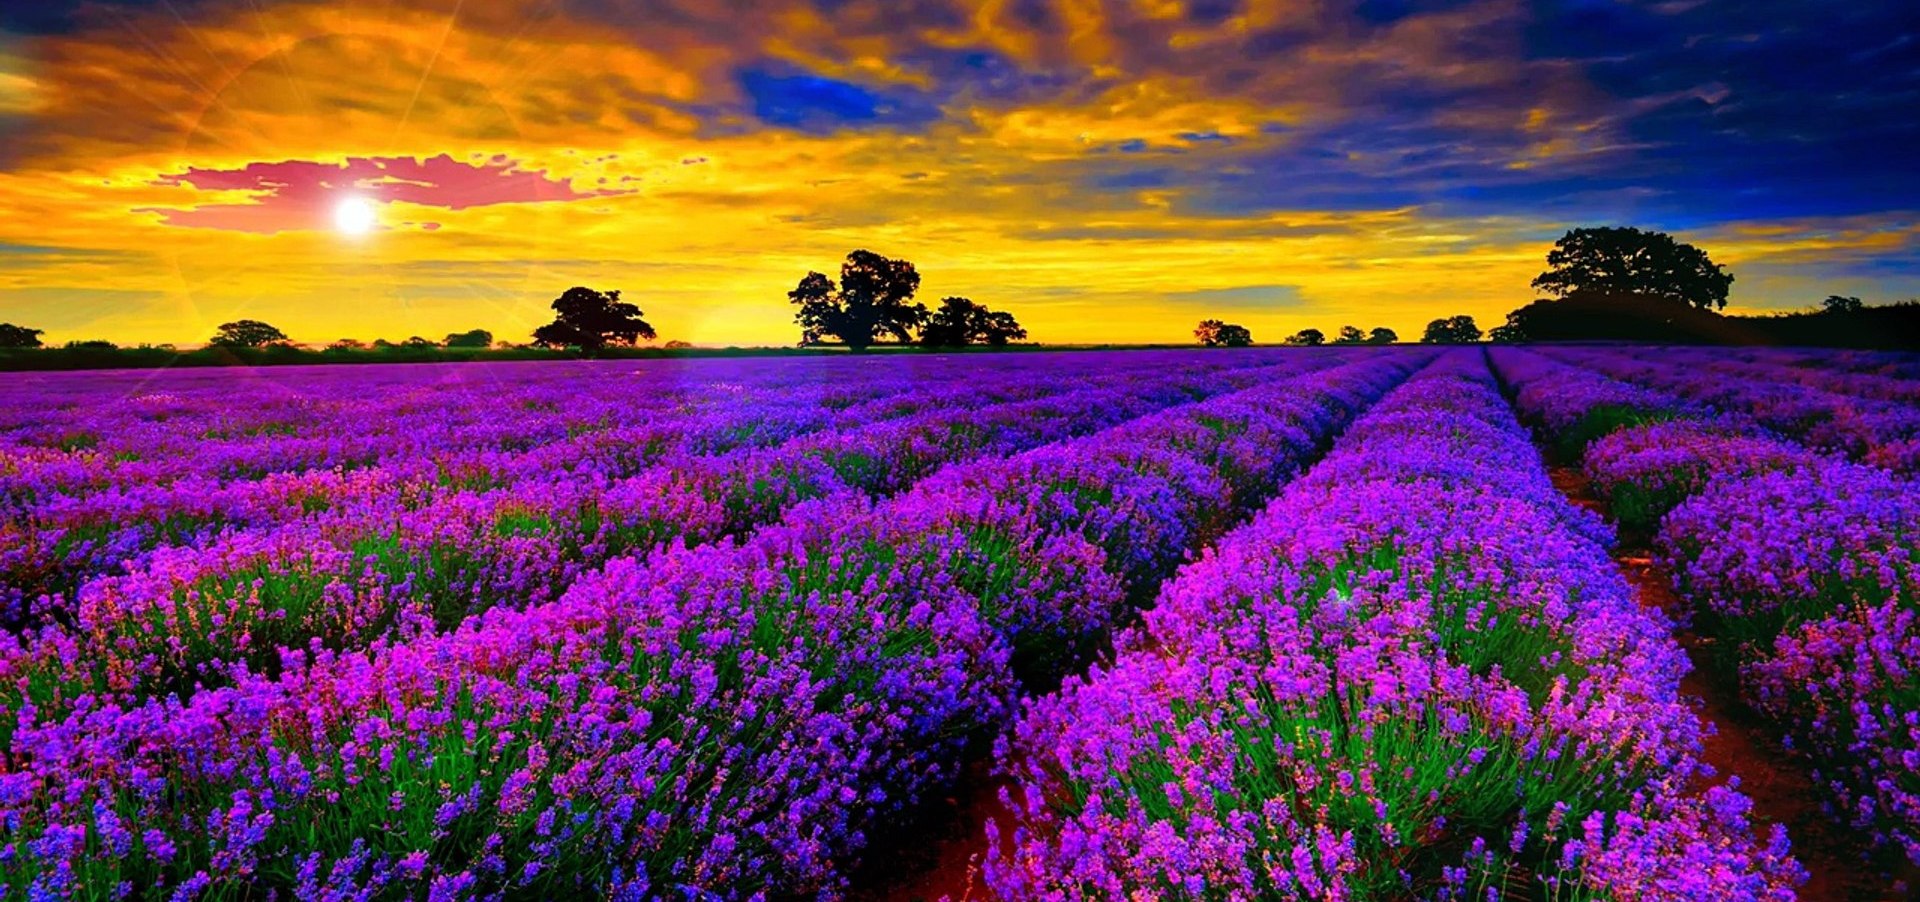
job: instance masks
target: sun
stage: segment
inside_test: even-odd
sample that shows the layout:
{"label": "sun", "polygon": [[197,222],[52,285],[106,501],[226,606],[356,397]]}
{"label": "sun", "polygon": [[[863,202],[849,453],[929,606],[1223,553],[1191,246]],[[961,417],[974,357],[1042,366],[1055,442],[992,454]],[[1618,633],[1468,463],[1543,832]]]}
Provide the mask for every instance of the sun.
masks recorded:
{"label": "sun", "polygon": [[333,217],[335,228],[343,234],[353,236],[363,235],[371,231],[378,223],[377,211],[372,203],[361,197],[348,197],[341,200],[335,205]]}

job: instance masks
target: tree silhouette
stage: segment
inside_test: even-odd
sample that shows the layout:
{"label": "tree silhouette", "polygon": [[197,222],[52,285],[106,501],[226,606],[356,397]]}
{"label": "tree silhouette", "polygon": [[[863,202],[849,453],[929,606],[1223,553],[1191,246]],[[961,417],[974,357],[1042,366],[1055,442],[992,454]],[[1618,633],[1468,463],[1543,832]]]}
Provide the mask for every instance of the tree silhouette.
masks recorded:
{"label": "tree silhouette", "polygon": [[1483,334],[1471,316],[1459,315],[1450,318],[1436,319],[1428,324],[1422,339],[1422,343],[1458,344],[1478,342]]}
{"label": "tree silhouette", "polygon": [[42,346],[41,336],[44,330],[25,327],[9,323],[0,323],[0,348],[18,349],[23,348],[37,348]]}
{"label": "tree silhouette", "polygon": [[264,322],[250,319],[243,319],[219,325],[216,334],[208,341],[210,345],[225,347],[256,348],[274,344],[289,343],[289,337],[277,328]]}
{"label": "tree silhouette", "polygon": [[921,332],[920,340],[923,345],[943,347],[957,347],[975,343],[1003,346],[1014,340],[1027,338],[1027,334],[1010,313],[991,310],[964,297],[947,297],[942,300],[942,306],[931,314]]}
{"label": "tree silhouette", "polygon": [[1343,345],[1362,344],[1366,339],[1366,333],[1356,326],[1344,325],[1339,330],[1333,343]]}
{"label": "tree silhouette", "polygon": [[493,341],[492,333],[483,329],[474,329],[463,333],[452,333],[446,336],[442,343],[446,348],[478,348],[483,349],[489,347]]}
{"label": "tree silhouette", "polygon": [[534,344],[545,347],[578,347],[591,352],[610,344],[631,346],[642,337],[653,339],[657,333],[642,317],[642,311],[634,305],[620,301],[620,290],[603,292],[577,286],[568,289],[550,305],[557,315],[554,322],[540,327],[533,332]]}
{"label": "tree silhouette", "polygon": [[368,346],[364,343],[354,338],[343,338],[330,343],[324,350],[328,352],[341,353],[363,350]]}
{"label": "tree silhouette", "polygon": [[884,333],[902,344],[912,340],[912,330],[927,322],[929,314],[924,304],[911,303],[921,278],[910,261],[891,259],[863,249],[850,252],[842,266],[839,286],[819,272],[809,272],[788,295],[791,302],[800,308],[794,319],[803,329],[802,344],[816,344],[829,335],[842,341],[854,352],[864,351]]}
{"label": "tree silhouette", "polygon": [[1248,347],[1254,342],[1250,332],[1245,326],[1227,323],[1217,319],[1208,319],[1200,322],[1194,332],[1196,338],[1206,347]]}
{"label": "tree silhouette", "polygon": [[1858,297],[1848,296],[1830,295],[1820,303],[1824,312],[1843,314],[1859,312],[1865,308],[1864,302]]}
{"label": "tree silhouette", "polygon": [[1369,332],[1368,343],[1378,345],[1391,344],[1399,341],[1399,337],[1393,329],[1385,327],[1376,327]]}
{"label": "tree silhouette", "polygon": [[1501,343],[1519,343],[1527,340],[1525,329],[1521,323],[1521,318],[1518,311],[1508,314],[1506,323],[1492,328],[1487,333],[1487,341]]}
{"label": "tree silhouette", "polygon": [[1660,232],[1628,228],[1601,227],[1569,230],[1557,243],[1546,259],[1550,268],[1531,283],[1536,289],[1561,298],[1576,292],[1649,295],[1710,310],[1725,307],[1733,276],[1711,261],[1705,251]]}
{"label": "tree silhouette", "polygon": [[1300,346],[1318,346],[1325,343],[1325,335],[1319,329],[1307,328],[1295,333],[1284,340],[1284,344]]}
{"label": "tree silhouette", "polygon": [[1494,340],[1540,342],[1599,340],[1686,343],[1752,340],[1752,332],[1742,339],[1743,320],[1651,295],[1579,291],[1560,299],[1539,299],[1507,314],[1508,329],[1501,330]]}

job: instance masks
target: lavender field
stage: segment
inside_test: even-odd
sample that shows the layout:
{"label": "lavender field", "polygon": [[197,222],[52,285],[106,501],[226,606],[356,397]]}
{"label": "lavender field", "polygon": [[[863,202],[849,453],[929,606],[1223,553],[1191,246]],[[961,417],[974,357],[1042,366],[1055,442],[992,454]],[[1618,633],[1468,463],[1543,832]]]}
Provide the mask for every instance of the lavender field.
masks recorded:
{"label": "lavender field", "polygon": [[[27,899],[1404,899],[1736,899],[1898,897],[1920,858],[1920,674],[1920,357],[1857,351],[1403,346],[325,367],[9,375],[0,391],[0,897]],[[1715,740],[1729,725],[1686,681],[1720,687],[1779,768],[1818,796],[1812,816],[1787,818]],[[1624,562],[1642,560],[1667,595],[1654,600]]]}

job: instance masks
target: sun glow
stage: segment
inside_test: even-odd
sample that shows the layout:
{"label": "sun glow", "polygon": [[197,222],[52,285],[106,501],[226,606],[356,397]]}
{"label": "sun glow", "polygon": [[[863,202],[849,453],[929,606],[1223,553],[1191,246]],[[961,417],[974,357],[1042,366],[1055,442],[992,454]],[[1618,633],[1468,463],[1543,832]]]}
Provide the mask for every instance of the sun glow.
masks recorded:
{"label": "sun glow", "polygon": [[361,197],[347,197],[338,202],[334,209],[334,223],[337,230],[343,234],[351,236],[363,235],[371,231],[377,224],[377,211],[372,203]]}

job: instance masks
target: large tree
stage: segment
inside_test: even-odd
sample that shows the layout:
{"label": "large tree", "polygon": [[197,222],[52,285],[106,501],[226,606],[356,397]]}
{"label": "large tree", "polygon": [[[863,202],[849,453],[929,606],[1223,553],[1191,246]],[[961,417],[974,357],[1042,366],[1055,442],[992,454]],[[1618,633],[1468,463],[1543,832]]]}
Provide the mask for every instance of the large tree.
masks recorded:
{"label": "large tree", "polygon": [[9,323],[0,323],[0,348],[34,348],[41,347],[43,330],[25,327]]}
{"label": "large tree", "polygon": [[1375,327],[1370,332],[1366,343],[1378,345],[1392,344],[1400,340],[1394,329],[1386,327]]}
{"label": "large tree", "polygon": [[1196,338],[1206,347],[1249,347],[1253,342],[1250,330],[1243,326],[1229,323],[1216,319],[1208,319],[1200,322],[1194,332]]}
{"label": "large tree", "polygon": [[211,346],[257,348],[269,345],[289,343],[289,337],[278,328],[259,320],[243,319],[219,325],[216,334],[208,341]]}
{"label": "large tree", "polygon": [[829,336],[839,339],[854,352],[863,351],[885,334],[904,344],[913,340],[912,331],[926,322],[930,314],[924,305],[912,302],[921,277],[909,261],[892,259],[863,249],[850,252],[842,266],[839,284],[819,272],[809,272],[788,295],[792,303],[800,308],[794,318],[802,328],[802,344],[816,344]]}
{"label": "large tree", "polygon": [[1326,340],[1323,332],[1314,328],[1305,328],[1284,339],[1284,344],[1300,346],[1318,346],[1324,344]]}
{"label": "large tree", "polygon": [[1333,340],[1334,344],[1344,345],[1361,344],[1366,341],[1366,333],[1358,327],[1350,325],[1344,325],[1338,330],[1337,337]]}
{"label": "large tree", "polygon": [[1027,337],[1027,333],[1009,313],[991,310],[964,297],[943,298],[941,307],[932,313],[921,332],[920,340],[922,344],[939,347],[955,347],[978,343],[999,346]]}
{"label": "large tree", "polygon": [[1733,276],[1698,247],[1678,241],[1664,233],[1627,227],[1577,228],[1566,233],[1547,256],[1549,268],[1531,283],[1535,289],[1562,298],[1577,292],[1648,295],[1709,310],[1725,307]]}
{"label": "large tree", "polygon": [[1850,296],[1830,295],[1821,301],[1821,307],[1824,312],[1840,314],[1856,313],[1864,309],[1865,305],[1860,297]]}
{"label": "large tree", "polygon": [[635,305],[621,301],[619,289],[603,292],[577,286],[568,289],[550,305],[557,315],[554,322],[540,327],[533,332],[534,344],[546,347],[578,347],[588,351],[597,350],[609,344],[631,346],[641,338],[653,339],[657,333],[642,317],[642,311]]}
{"label": "large tree", "polygon": [[1459,315],[1453,317],[1433,320],[1427,326],[1422,339],[1422,343],[1456,344],[1473,343],[1481,340],[1482,332],[1470,315]]}

